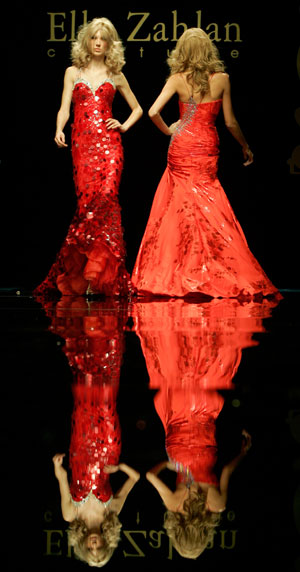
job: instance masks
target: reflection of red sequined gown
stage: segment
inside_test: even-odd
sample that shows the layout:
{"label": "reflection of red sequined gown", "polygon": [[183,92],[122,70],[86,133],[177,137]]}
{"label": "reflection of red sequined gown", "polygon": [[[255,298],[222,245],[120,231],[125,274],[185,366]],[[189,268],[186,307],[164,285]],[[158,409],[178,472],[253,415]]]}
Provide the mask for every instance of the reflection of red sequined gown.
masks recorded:
{"label": "reflection of red sequined gown", "polygon": [[74,403],[73,407],[69,461],[71,476],[70,490],[73,501],[83,503],[91,493],[103,502],[108,502],[112,496],[110,476],[102,470],[106,464],[118,465],[121,448],[121,434],[116,405],[122,359],[124,350],[123,339],[124,319],[126,322],[126,312],[110,302],[86,302],[84,298],[70,297],[63,297],[57,304],[46,303],[45,308],[51,320],[50,330],[65,339],[63,350],[67,358],[73,374],[72,390]]}
{"label": "reflection of red sequined gown", "polygon": [[74,180],[78,203],[76,211],[68,231],[67,236],[47,277],[35,290],[35,295],[57,289],[64,295],[83,295],[90,281],[93,292],[109,295],[127,294],[129,277],[125,269],[125,250],[121,220],[121,214],[118,198],[118,191],[123,164],[123,151],[120,132],[113,130],[107,130],[105,120],[112,116],[112,104],[116,90],[112,80],[108,79],[93,92],[88,82],[79,78],[75,84],[73,94],[74,122],[72,128],[72,149]]}
{"label": "reflection of red sequined gown", "polygon": [[111,498],[112,494],[109,477],[111,477],[102,470],[106,464],[118,465],[121,447],[121,435],[118,416],[116,410],[116,387],[104,384],[99,379],[90,387],[80,383],[73,384],[74,408],[73,407],[71,440],[69,454],[69,461],[72,477],[70,488],[71,495],[74,501],[79,502],[87,498],[92,492],[101,502],[106,502]]}
{"label": "reflection of red sequined gown", "polygon": [[215,299],[206,304],[189,304],[180,299],[174,299],[167,302],[137,302],[133,308],[137,331],[145,359],[150,380],[150,387],[159,390],[154,397],[155,407],[165,429],[165,445],[168,456],[176,465],[179,481],[189,482],[193,481],[218,485],[218,479],[214,472],[217,457],[216,420],[223,406],[224,400],[217,389],[233,389],[232,379],[236,374],[241,360],[243,348],[254,346],[258,343],[252,339],[253,333],[264,331],[261,319],[270,316],[271,303],[265,298],[263,304],[251,303],[240,305],[236,299]]}
{"label": "reflection of red sequined gown", "polygon": [[167,166],[156,192],[147,226],[139,250],[132,277],[133,285],[142,293],[150,293],[159,295],[184,296],[190,293],[201,293],[215,297],[228,297],[261,293],[265,295],[273,294],[277,291],[249,250],[245,237],[217,177],[218,149],[218,137],[215,125],[215,121],[221,106],[221,100],[197,104],[191,99],[189,103],[179,103],[181,123],[172,138],[169,148]]}

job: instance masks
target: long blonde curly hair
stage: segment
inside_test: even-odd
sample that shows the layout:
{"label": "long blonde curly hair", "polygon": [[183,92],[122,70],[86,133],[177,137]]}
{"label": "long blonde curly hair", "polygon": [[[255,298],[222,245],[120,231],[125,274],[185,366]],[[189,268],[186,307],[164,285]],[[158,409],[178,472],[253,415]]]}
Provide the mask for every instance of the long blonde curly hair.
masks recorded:
{"label": "long blonde curly hair", "polygon": [[195,559],[202,553],[213,538],[215,528],[220,522],[221,518],[219,514],[213,513],[206,508],[206,503],[207,493],[203,493],[200,488],[198,491],[190,492],[189,498],[185,500],[183,506],[184,512],[178,512],[166,511],[164,519],[164,527],[174,547],[181,556],[186,558]]}
{"label": "long blonde curly hair", "polygon": [[218,72],[222,72],[226,69],[223,62],[220,58],[218,50],[209,37],[201,28],[188,28],[181,36],[178,40],[176,46],[167,60],[171,74],[187,72],[187,80],[195,91],[200,93],[203,96],[209,92],[209,78],[211,74]]}
{"label": "long blonde curly hair", "polygon": [[67,531],[69,545],[73,547],[75,556],[79,559],[94,567],[103,567],[110,559],[115,549],[118,545],[120,538],[120,534],[121,524],[117,514],[113,512],[109,512],[100,526],[99,532],[103,542],[102,546],[97,549],[97,556],[90,552],[86,544],[86,541],[90,533],[90,531],[83,520],[77,519],[71,522]]}
{"label": "long blonde curly hair", "polygon": [[96,18],[80,27],[76,39],[72,44],[71,51],[71,58],[73,65],[79,68],[85,68],[91,59],[91,55],[89,51],[89,41],[100,29],[102,38],[108,43],[108,48],[105,57],[105,63],[111,73],[116,74],[120,72],[125,63],[124,48],[115,27],[109,19],[102,17],[104,18]]}

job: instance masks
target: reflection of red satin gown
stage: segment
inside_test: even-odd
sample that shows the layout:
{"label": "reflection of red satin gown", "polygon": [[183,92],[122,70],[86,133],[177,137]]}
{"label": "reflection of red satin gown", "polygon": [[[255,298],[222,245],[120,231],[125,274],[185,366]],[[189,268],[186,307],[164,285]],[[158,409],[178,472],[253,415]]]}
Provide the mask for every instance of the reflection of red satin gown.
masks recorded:
{"label": "reflection of red satin gown", "polygon": [[147,225],[138,254],[132,277],[133,284],[140,292],[174,296],[184,296],[190,293],[201,293],[215,297],[228,297],[261,293],[265,295],[273,294],[277,291],[249,250],[245,237],[217,177],[218,149],[218,136],[215,126],[215,121],[221,106],[221,100],[197,104],[192,99],[187,103],[179,103],[181,123],[173,136],[169,147],[167,167],[157,189]]}
{"label": "reflection of red satin gown", "polygon": [[107,130],[105,120],[112,116],[112,104],[116,90],[112,80],[108,79],[93,92],[88,82],[79,78],[75,84],[73,95],[74,121],[72,128],[72,149],[74,180],[77,197],[77,208],[65,240],[47,277],[35,290],[36,295],[57,289],[64,295],[83,295],[90,281],[93,292],[109,295],[127,293],[129,277],[125,269],[125,251],[121,221],[121,214],[118,199],[118,190],[123,164],[123,151],[120,133],[115,130]]}
{"label": "reflection of red satin gown", "polygon": [[263,332],[262,318],[269,316],[271,305],[267,299],[260,305],[253,302],[241,306],[236,299],[216,299],[206,304],[188,304],[179,298],[168,302],[135,303],[133,310],[136,322],[136,331],[140,338],[150,380],[150,387],[159,390],[154,397],[155,407],[165,429],[166,449],[168,456],[176,465],[178,473],[178,480],[202,482],[217,485],[218,481],[214,468],[217,458],[217,450],[215,422],[223,406],[224,399],[216,390],[233,388],[232,379],[235,375],[240,364],[243,348],[256,345],[256,341],[252,340],[253,332]]}
{"label": "reflection of red satin gown", "polygon": [[123,351],[123,331],[126,314],[110,303],[98,302],[87,303],[83,298],[68,297],[60,300],[55,306],[47,303],[45,308],[52,322],[50,330],[64,338],[65,342],[63,349],[73,373],[72,389],[74,402],[73,408],[69,462],[72,477],[70,487],[72,499],[76,502],[84,502],[89,495],[93,494],[103,502],[108,502],[112,495],[110,483],[110,476],[103,471],[104,466],[108,464],[118,465],[121,448],[121,433],[116,404]]}

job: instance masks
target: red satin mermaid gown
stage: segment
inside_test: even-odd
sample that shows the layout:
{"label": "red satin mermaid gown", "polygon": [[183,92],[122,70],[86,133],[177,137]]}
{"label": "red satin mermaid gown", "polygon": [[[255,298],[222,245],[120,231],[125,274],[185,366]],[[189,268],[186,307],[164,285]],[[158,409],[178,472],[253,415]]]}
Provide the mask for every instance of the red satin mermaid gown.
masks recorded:
{"label": "red satin mermaid gown", "polygon": [[174,462],[177,472],[177,482],[198,482],[218,486],[219,478],[215,471],[218,454],[216,435],[216,422],[225,400],[218,390],[230,390],[234,388],[233,380],[241,363],[243,349],[255,346],[258,342],[253,337],[254,332],[264,332],[263,319],[271,316],[272,302],[265,297],[260,305],[253,300],[240,304],[236,298],[228,299],[214,299],[205,304],[192,304],[178,298],[166,301],[136,302],[133,307],[133,315],[149,377],[149,387],[157,391],[154,397],[154,404],[165,431],[165,448],[169,459]]}
{"label": "red satin mermaid gown", "polygon": [[74,122],[72,126],[72,152],[74,181],[77,198],[77,208],[65,239],[53,265],[44,281],[35,289],[34,294],[39,295],[56,291],[64,295],[81,295],[85,293],[89,284],[93,292],[110,296],[126,294],[129,288],[130,278],[125,267],[125,249],[121,219],[121,211],[118,199],[118,191],[123,165],[123,148],[119,131],[106,129],[105,120],[112,117],[112,104],[116,90],[113,80],[109,78],[100,84],[95,91],[85,79],[79,77],[75,83],[73,93]]}
{"label": "red satin mermaid gown", "polygon": [[194,293],[200,293],[214,297],[236,297],[240,295],[272,295],[278,292],[250,251],[245,237],[240,225],[235,216],[223,189],[217,177],[219,142],[215,122],[221,107],[222,99],[197,104],[192,98],[187,102],[178,102],[181,122],[172,137],[168,153],[167,166],[157,189],[148,221],[132,274],[132,282],[140,294],[146,293],[181,297]]}

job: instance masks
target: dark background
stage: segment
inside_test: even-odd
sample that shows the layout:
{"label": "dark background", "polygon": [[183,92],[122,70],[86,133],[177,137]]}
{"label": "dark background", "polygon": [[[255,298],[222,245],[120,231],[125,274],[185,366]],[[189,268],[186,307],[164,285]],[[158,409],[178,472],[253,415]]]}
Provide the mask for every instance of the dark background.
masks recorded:
{"label": "dark background", "polygon": [[[30,290],[44,278],[65,236],[75,208],[75,201],[70,150],[58,150],[53,140],[57,113],[60,103],[65,68],[70,64],[70,39],[72,18],[76,30],[82,22],[84,10],[89,20],[104,15],[113,21],[126,48],[126,64],[123,70],[144,111],[143,118],[123,137],[125,163],[120,191],[129,272],[132,269],[157,185],[165,167],[168,139],[156,129],[148,117],[147,111],[161,89],[168,73],[166,61],[167,49],[173,49],[173,12],[177,10],[177,23],[186,23],[188,27],[197,25],[197,11],[201,10],[203,28],[210,32],[218,25],[220,41],[216,42],[231,78],[233,103],[236,115],[255,156],[255,164],[247,169],[243,167],[240,147],[224,127],[222,113],[218,122],[221,144],[219,175],[222,184],[247,237],[250,247],[275,285],[282,289],[299,287],[298,258],[298,199],[300,176],[299,152],[297,165],[288,164],[293,152],[300,144],[299,102],[300,82],[299,31],[300,23],[299,2],[289,2],[276,7],[270,2],[253,2],[249,4],[230,2],[199,2],[159,4],[132,2],[98,5],[89,2],[71,5],[61,2],[43,6],[28,4],[14,11],[7,6],[4,12],[2,41],[9,55],[3,63],[2,146],[2,276],[1,287],[15,287]],[[150,13],[135,38],[151,37],[151,41],[126,41],[142,16],[127,16],[131,13]],[[225,24],[234,22],[239,24],[241,42],[225,41]],[[57,39],[67,35],[66,41],[50,42],[50,11],[65,14],[54,18],[57,25],[63,24],[63,30],[57,27],[55,33]],[[121,120],[128,115],[128,107],[117,92],[114,105],[114,115]],[[175,97],[164,111],[165,120],[172,122],[179,116]],[[162,27],[157,23],[164,23],[167,41],[154,42],[153,37]],[[66,129],[66,136],[69,141],[71,119]],[[235,30],[231,29],[230,38],[235,41]],[[231,50],[238,50],[238,57],[232,57]],[[184,28],[178,27],[178,37]]]}
{"label": "dark background", "polygon": [[[139,17],[128,18],[128,12],[150,12],[137,37],[146,37],[158,22],[166,23],[166,36],[172,38],[173,11],[177,10],[178,23],[196,26],[196,11],[202,10],[202,28],[218,23],[221,40],[217,45],[231,78],[234,110],[255,156],[255,163],[247,169],[243,167],[240,148],[223,126],[221,114],[218,125],[221,140],[220,179],[247,237],[251,249],[275,285],[282,289],[299,289],[299,223],[298,204],[300,165],[288,162],[300,143],[299,99],[300,83],[300,3],[291,1],[275,6],[273,2],[164,2],[162,6],[149,2],[67,4],[62,1],[42,7],[31,3],[18,7],[6,4],[2,12],[1,40],[4,57],[1,66],[2,83],[1,192],[1,292],[29,291],[44,278],[65,236],[76,206],[70,150],[57,150],[54,140],[56,116],[60,103],[65,68],[70,64],[70,42],[49,42],[50,28],[48,12],[65,13],[64,31],[57,29],[57,35],[70,34],[71,12],[76,10],[76,26],[80,24],[82,10],[88,10],[88,19],[104,15],[113,21],[126,47],[126,64],[123,70],[144,111],[144,116],[124,137],[125,164],[120,190],[128,269],[132,269],[157,185],[165,167],[168,139],[156,129],[146,112],[160,91],[168,73],[166,57],[174,42],[127,42],[128,37],[138,22]],[[284,570],[299,570],[299,458],[299,304],[287,294],[271,322],[267,323],[267,335],[257,335],[259,347],[246,349],[235,380],[236,391],[227,397],[220,421],[221,432],[234,433],[245,422],[252,432],[256,446],[233,482],[228,507],[222,526],[223,530],[238,529],[237,545],[234,550],[221,549],[217,540],[213,554],[207,551],[201,560],[202,570],[263,570],[279,563]],[[43,570],[82,569],[81,563],[66,557],[66,538],[62,540],[62,557],[55,556],[56,548],[46,558],[45,529],[63,530],[57,487],[52,468],[51,454],[68,447],[72,406],[71,373],[60,344],[64,342],[48,331],[50,323],[40,306],[27,296],[1,300],[2,366],[9,365],[1,386],[2,409],[0,434],[4,469],[2,512],[9,539],[9,557],[17,570],[39,563]],[[164,453],[164,435],[153,405],[153,396],[148,388],[148,377],[138,338],[133,332],[126,332],[126,349],[120,384],[119,412],[124,434],[122,454],[125,460],[143,472]],[[123,550],[134,553],[132,546],[123,542],[106,569],[152,570],[161,561],[165,569],[200,568],[200,561],[185,562],[175,552],[169,561],[166,537],[162,537],[162,548],[156,551],[149,544],[149,532],[162,530],[164,508],[154,490],[142,479],[121,514],[125,530],[145,530],[148,536],[135,538],[147,557],[124,557]],[[242,43],[225,42],[224,26],[228,22],[239,23]],[[120,95],[116,94],[113,114],[121,119],[129,113]],[[175,97],[164,111],[164,117],[172,123],[179,115]],[[244,406],[233,411],[232,398],[238,398]],[[233,49],[240,53],[235,59],[230,55]],[[55,57],[49,57],[47,50],[55,50]],[[69,141],[70,123],[65,132]],[[227,516],[231,511],[235,516],[232,521]],[[140,420],[145,430],[137,429]]]}

